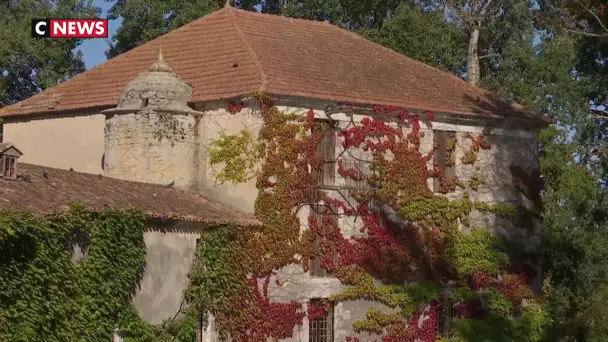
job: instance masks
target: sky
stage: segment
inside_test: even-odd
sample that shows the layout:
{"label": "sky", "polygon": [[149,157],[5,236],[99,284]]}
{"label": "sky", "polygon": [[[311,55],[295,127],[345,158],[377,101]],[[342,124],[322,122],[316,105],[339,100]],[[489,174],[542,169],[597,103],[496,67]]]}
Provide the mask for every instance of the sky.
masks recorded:
{"label": "sky", "polygon": [[[107,60],[106,59],[105,52],[108,48],[110,39],[116,32],[116,31],[122,22],[122,18],[109,21],[109,39],[89,39],[84,41],[77,49],[83,52],[85,65],[87,69],[89,69]],[[107,10],[111,7],[114,1],[98,0],[94,0],[93,5],[102,9],[101,18],[105,18]]]}

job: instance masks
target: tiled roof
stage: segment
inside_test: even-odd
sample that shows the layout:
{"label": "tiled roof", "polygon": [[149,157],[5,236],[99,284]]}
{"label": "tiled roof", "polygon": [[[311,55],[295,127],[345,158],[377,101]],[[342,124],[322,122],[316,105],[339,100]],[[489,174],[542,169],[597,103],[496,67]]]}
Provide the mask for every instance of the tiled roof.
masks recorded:
{"label": "tiled roof", "polygon": [[106,206],[122,209],[136,208],[147,216],[154,218],[201,222],[212,224],[232,223],[249,226],[260,224],[254,217],[239,212],[194,193],[159,185],[121,180],[73,171],[63,170],[23,163],[18,163],[18,180],[0,179],[0,209],[22,209],[37,214],[48,214],[64,210],[69,202],[79,202],[96,211],[101,210]]}
{"label": "tiled roof", "polygon": [[483,89],[473,86],[458,77],[414,60],[331,24],[252,12],[228,7],[221,9],[108,61],[73,78],[17,104],[0,109],[0,116],[12,116],[115,106],[124,86],[153,63],[161,46],[165,59],[177,74],[193,86],[192,102],[234,98],[262,90],[274,95],[297,96],[362,105],[393,105],[410,109],[469,115],[540,117],[527,111],[520,106],[495,99]]}

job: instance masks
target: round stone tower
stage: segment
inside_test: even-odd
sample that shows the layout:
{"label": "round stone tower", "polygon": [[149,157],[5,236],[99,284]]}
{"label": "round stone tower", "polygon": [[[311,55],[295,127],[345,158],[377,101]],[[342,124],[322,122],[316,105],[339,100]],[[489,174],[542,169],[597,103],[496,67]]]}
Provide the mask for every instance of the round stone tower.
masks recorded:
{"label": "round stone tower", "polygon": [[193,110],[187,105],[192,93],[192,88],[173,72],[163,58],[162,52],[159,52],[158,60],[150,66],[149,71],[140,74],[125,87],[120,97],[117,107],[103,112],[106,116],[105,133],[104,175],[111,177],[144,182],[174,184],[179,187],[191,187],[198,177],[199,142],[198,135],[198,124],[201,113]]}

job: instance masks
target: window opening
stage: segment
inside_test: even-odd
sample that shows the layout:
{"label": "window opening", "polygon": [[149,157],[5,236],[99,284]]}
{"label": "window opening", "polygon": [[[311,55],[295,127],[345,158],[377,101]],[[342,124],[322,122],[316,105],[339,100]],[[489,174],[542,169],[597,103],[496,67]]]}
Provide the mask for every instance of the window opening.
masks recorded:
{"label": "window opening", "polygon": [[322,299],[311,299],[309,303],[312,305],[322,306],[325,308],[323,317],[317,317],[313,319],[309,322],[309,342],[328,342],[333,341],[333,316],[334,312],[333,305],[327,305],[326,300]]}

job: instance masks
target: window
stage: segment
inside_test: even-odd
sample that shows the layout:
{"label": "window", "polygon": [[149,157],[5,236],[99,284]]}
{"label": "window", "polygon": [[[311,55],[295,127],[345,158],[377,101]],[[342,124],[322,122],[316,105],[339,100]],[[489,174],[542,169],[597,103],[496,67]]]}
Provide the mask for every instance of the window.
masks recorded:
{"label": "window", "polygon": [[335,180],[336,138],[336,134],[331,123],[327,120],[315,120],[315,126],[312,133],[315,139],[318,143],[316,153],[318,158],[322,161],[323,165],[320,171],[312,170],[317,180],[317,184],[322,185],[333,185]]}
{"label": "window", "polygon": [[433,161],[435,168],[441,172],[440,176],[434,179],[433,188],[433,192],[445,192],[446,186],[450,186],[456,182],[455,166],[455,154],[454,152],[456,144],[456,136],[455,132],[447,131],[433,131],[433,135],[434,143],[437,148]]}
{"label": "window", "polygon": [[322,299],[311,299],[309,303],[312,305],[324,306],[325,310],[324,315],[311,320],[309,323],[309,342],[326,342],[333,341],[333,305],[324,305],[327,303]]}
{"label": "window", "polygon": [[449,298],[445,298],[442,306],[438,312],[438,321],[437,330],[438,334],[441,338],[448,339],[452,338],[452,325],[454,313],[453,302],[453,298],[447,297]]}
{"label": "window", "polygon": [[16,162],[16,158],[12,156],[5,155],[1,157],[0,166],[2,170],[2,174],[4,178],[13,179],[17,178],[16,177],[15,166]]}
{"label": "window", "polygon": [[[328,207],[324,205],[318,205],[314,206],[311,206],[311,210],[310,214],[315,218],[318,224],[322,224],[325,214],[329,214],[333,220],[334,224],[338,224],[337,208],[333,207]],[[326,277],[331,276],[332,273],[321,267],[321,258],[320,256],[312,258],[309,263],[309,275],[312,277]],[[321,251],[321,239],[317,235],[312,247],[314,253],[318,255]],[[338,259],[337,258],[337,254],[334,250],[334,260]]]}
{"label": "window", "polygon": [[0,143],[3,143],[3,123],[0,123]]}

